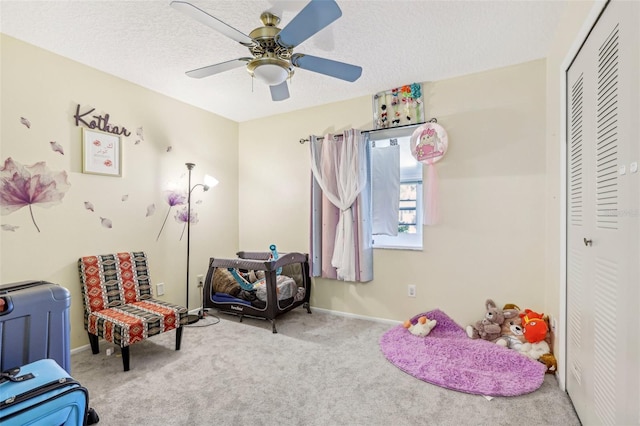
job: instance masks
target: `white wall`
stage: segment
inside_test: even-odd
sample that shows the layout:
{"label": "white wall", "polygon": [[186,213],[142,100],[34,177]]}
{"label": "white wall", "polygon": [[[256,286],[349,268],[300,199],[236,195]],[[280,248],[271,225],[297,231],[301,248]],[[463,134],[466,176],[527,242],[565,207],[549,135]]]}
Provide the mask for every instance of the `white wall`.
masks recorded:
{"label": "white wall", "polygon": [[[238,127],[236,123],[185,104],[1,34],[1,125],[0,168],[9,157],[26,166],[43,161],[50,171],[66,171],[71,186],[59,205],[43,208],[36,204],[31,207],[41,232],[36,231],[27,206],[1,217],[2,224],[19,227],[13,231],[0,230],[0,282],[4,284],[25,280],[45,280],[64,286],[71,291],[72,348],[89,343],[83,327],[81,294],[77,266],[78,258],[85,255],[144,250],[149,256],[152,283],[164,282],[166,293],[161,299],[185,305],[186,235],[180,240],[183,225],[174,220],[175,206],[158,241],[157,236],[169,207],[163,197],[163,191],[171,180],[187,189],[185,162],[195,162],[192,183],[201,182],[205,173],[215,176],[221,183],[204,194],[198,187],[193,193],[194,210],[198,213],[199,222],[191,227],[191,274],[190,307],[195,308],[200,304],[194,275],[206,273],[209,256],[232,255],[237,251],[238,203],[237,187],[238,163],[237,149]],[[74,114],[78,104],[96,109],[95,114],[110,114],[110,122],[132,130],[132,135],[123,139],[123,177],[107,177],[81,173],[81,129],[75,125]],[[55,141],[63,147],[64,155],[52,150],[49,141]],[[109,218],[113,224],[111,230],[102,226],[100,217]],[[136,144],[137,127],[143,127],[144,140]],[[156,205],[156,213],[147,217],[147,206]],[[31,128],[21,125],[20,117],[30,119]],[[86,200],[94,205],[93,213],[83,207]]]}
{"label": "white wall", "polygon": [[[369,283],[347,283],[320,279],[314,280],[311,302],[321,308],[399,321],[431,309],[440,308],[462,324],[478,320],[484,312],[485,298],[493,298],[498,304],[513,303],[536,310],[545,310],[545,189],[546,181],[545,106],[545,60],[538,61],[425,84],[426,116],[437,118],[449,133],[449,152],[437,165],[440,182],[442,222],[436,226],[425,228],[424,251],[375,250],[375,280]],[[362,98],[247,122],[240,123],[240,217],[239,240],[242,250],[259,250],[274,242],[284,251],[309,251],[309,172],[308,145],[301,146],[298,141],[301,137],[354,127],[372,129],[371,97]],[[417,298],[407,298],[407,284],[417,285]]]}

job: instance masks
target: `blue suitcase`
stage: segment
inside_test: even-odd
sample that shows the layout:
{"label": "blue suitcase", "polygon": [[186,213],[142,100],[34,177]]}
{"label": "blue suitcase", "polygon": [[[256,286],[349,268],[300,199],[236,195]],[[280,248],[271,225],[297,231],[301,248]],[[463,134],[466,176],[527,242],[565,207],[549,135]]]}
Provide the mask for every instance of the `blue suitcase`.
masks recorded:
{"label": "blue suitcase", "polygon": [[71,375],[70,354],[70,328],[69,315],[71,300],[70,292],[64,287],[45,281],[24,281],[0,285],[0,308],[0,372],[28,364],[41,359],[49,358],[53,359]]}
{"label": "blue suitcase", "polygon": [[56,426],[60,425],[71,426],[91,424],[98,420],[89,418],[88,399],[88,391],[77,382],[61,367],[53,359],[44,359],[2,373],[0,384],[0,425],[5,426]]}

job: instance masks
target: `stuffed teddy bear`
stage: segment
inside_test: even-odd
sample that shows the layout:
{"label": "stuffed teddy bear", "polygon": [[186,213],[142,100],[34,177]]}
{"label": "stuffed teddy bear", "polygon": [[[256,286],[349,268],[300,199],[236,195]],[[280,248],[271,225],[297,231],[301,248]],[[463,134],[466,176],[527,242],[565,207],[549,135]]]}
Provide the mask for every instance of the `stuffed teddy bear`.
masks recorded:
{"label": "stuffed teddy bear", "polygon": [[486,311],[483,319],[472,325],[466,326],[466,331],[469,338],[476,339],[480,338],[481,339],[493,341],[499,338],[502,332],[501,326],[504,321],[504,317],[503,310],[498,308],[492,299],[487,299],[485,305]]}
{"label": "stuffed teddy bear", "polygon": [[518,308],[503,308],[503,314],[505,319],[501,327],[501,336],[494,340],[494,343],[509,349],[519,350],[526,341],[523,330],[522,324],[522,320],[519,316],[520,312]]}
{"label": "stuffed teddy bear", "polygon": [[425,316],[420,316],[417,321],[416,324],[412,324],[410,320],[405,321],[404,326],[411,333],[417,336],[424,337],[428,335],[432,329],[436,326],[437,322],[436,319],[430,320]]}

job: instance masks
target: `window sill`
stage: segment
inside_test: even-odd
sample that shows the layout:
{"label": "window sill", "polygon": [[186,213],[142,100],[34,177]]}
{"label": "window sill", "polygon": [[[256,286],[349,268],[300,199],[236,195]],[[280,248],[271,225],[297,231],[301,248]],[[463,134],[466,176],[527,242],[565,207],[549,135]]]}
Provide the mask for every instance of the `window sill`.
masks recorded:
{"label": "window sill", "polygon": [[403,246],[383,245],[378,245],[373,247],[374,251],[375,249],[392,250],[400,250],[419,251],[423,251],[423,247],[411,246]]}

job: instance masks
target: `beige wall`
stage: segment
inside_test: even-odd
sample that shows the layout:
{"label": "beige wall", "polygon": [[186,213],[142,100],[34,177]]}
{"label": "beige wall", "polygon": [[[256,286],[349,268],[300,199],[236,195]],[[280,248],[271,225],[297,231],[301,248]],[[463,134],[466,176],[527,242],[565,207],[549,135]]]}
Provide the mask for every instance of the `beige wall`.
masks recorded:
{"label": "beige wall", "polygon": [[[283,251],[308,251],[309,195],[308,145],[299,144],[298,139],[351,128],[372,128],[370,96],[238,124],[2,35],[0,152],[2,161],[9,157],[27,166],[43,160],[52,171],[67,170],[71,187],[60,205],[45,209],[34,205],[33,211],[42,232],[36,232],[26,207],[0,218],[3,225],[20,226],[14,232],[0,231],[0,283],[39,278],[61,284],[72,291],[72,347],[85,345],[76,261],[80,255],[142,248],[149,253],[154,281],[167,283],[164,299],[183,304],[187,241],[179,239],[181,227],[170,217],[158,243],[156,236],[168,207],[161,194],[168,181],[186,182],[184,162],[195,161],[194,183],[210,172],[222,183],[206,194],[194,191],[200,222],[192,228],[192,275],[205,272],[208,256],[233,256],[236,250],[262,250],[273,242]],[[547,59],[441,81],[424,84],[428,119],[435,116],[449,132],[450,150],[439,165],[442,223],[425,229],[424,251],[375,250],[375,281],[359,284],[315,279],[311,305],[336,311],[400,321],[420,312],[440,307],[462,325],[480,318],[486,297],[501,303],[511,302],[559,316],[561,276],[560,66],[594,2],[570,2]],[[143,126],[145,139],[136,145],[134,136],[124,139],[124,177],[118,178],[81,174],[80,130],[71,118],[77,103],[111,115],[111,121],[134,130]],[[52,151],[48,145],[52,139],[63,145],[65,156]],[[417,298],[406,297],[407,284],[417,284]],[[112,230],[99,226],[100,216],[113,220]],[[30,130],[18,122],[21,116],[31,119]],[[147,205],[157,206],[154,216],[145,217]],[[82,204],[91,200],[96,212],[87,211]],[[192,291],[190,306],[198,305],[197,295]]]}
{"label": "beige wall", "polygon": [[[185,162],[195,162],[191,183],[201,182],[205,173],[215,176],[221,184],[204,194],[199,187],[193,191],[194,210],[198,212],[199,222],[191,227],[191,273],[190,308],[200,305],[194,275],[206,273],[209,257],[215,255],[232,255],[237,251],[238,205],[237,154],[238,124],[6,36],[1,35],[1,166],[8,157],[26,166],[43,161],[51,171],[66,171],[71,185],[60,204],[46,209],[33,205],[33,213],[41,232],[37,231],[31,220],[27,206],[1,217],[2,224],[19,227],[13,231],[0,230],[0,282],[4,284],[25,280],[46,280],[62,285],[71,291],[72,348],[88,343],[83,327],[81,295],[76,261],[81,256],[119,251],[144,250],[149,256],[152,282],[165,282],[166,295],[160,298],[176,303],[185,304],[186,256],[186,235],[180,240],[183,226],[174,220],[175,206],[160,237],[156,238],[169,207],[163,197],[163,190],[170,181],[177,181],[183,188],[187,187]],[[132,135],[123,139],[123,177],[107,177],[81,173],[81,131],[73,118],[77,104],[95,109],[98,114],[110,113],[110,122],[132,129]],[[56,141],[63,147],[64,156],[50,149],[49,141]],[[143,127],[144,140],[135,144],[137,127]],[[113,222],[111,230],[101,226],[100,216]],[[20,124],[20,116],[30,119],[31,129]],[[156,213],[147,217],[147,205],[156,205]],[[84,209],[85,200],[94,204],[94,212]]]}
{"label": "beige wall", "polygon": [[[523,307],[544,310],[545,296],[545,106],[545,60],[539,60],[523,64],[426,84],[424,88],[427,117],[436,117],[449,133],[449,152],[437,165],[440,182],[441,224],[425,228],[424,251],[375,250],[374,259],[374,281],[367,283],[349,283],[316,279],[312,291],[312,306],[354,314],[401,321],[423,311],[440,308],[463,324],[479,319],[483,313],[485,298],[494,298],[498,304],[513,302]],[[297,143],[301,137],[349,128],[370,129],[372,125],[371,96],[341,102],[240,124],[240,216],[239,241],[242,249],[256,250],[275,242],[282,250],[309,251],[309,172],[308,146]],[[407,298],[407,284],[417,285],[417,298]]]}

